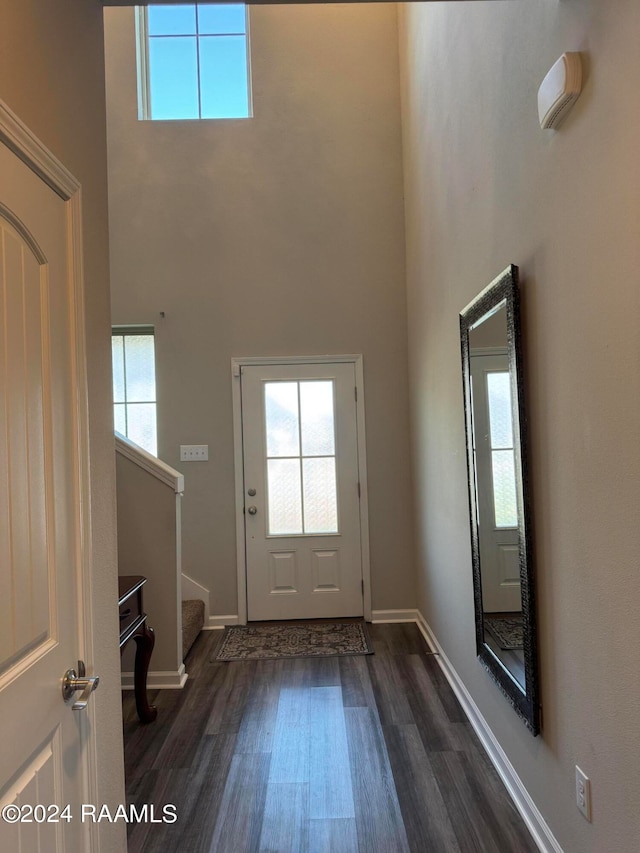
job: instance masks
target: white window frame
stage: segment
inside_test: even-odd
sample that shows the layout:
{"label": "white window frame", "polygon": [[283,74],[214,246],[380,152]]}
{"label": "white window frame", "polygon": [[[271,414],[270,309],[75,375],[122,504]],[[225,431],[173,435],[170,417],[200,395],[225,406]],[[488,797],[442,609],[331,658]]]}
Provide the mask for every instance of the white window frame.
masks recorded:
{"label": "white window frame", "polygon": [[[127,325],[123,326],[113,326],[111,330],[111,337],[121,337],[147,335],[152,337],[154,341],[154,376],[155,374],[155,327],[148,325],[134,326],[136,325]],[[116,406],[124,406],[125,416],[125,422],[128,428],[127,417],[127,407],[130,402],[127,398],[126,353],[125,355],[124,382],[124,392],[125,400],[122,402],[117,402],[113,399],[112,409],[113,407],[114,430],[118,435],[122,435],[130,441],[132,440],[127,433],[118,433],[115,429],[115,414]],[[155,405],[156,437],[156,453],[154,454],[146,448],[141,448],[151,455],[157,457],[157,435],[158,413],[157,386],[157,375],[156,378],[156,390],[154,400],[142,401],[131,401],[132,404],[142,403]]]}
{"label": "white window frame", "polygon": [[[242,121],[253,117],[253,109],[250,38],[250,21],[249,4],[245,2],[245,20],[248,112],[247,116],[230,118],[226,117],[215,117],[182,119],[152,119],[151,92],[149,66],[149,57],[148,6],[135,6],[135,31],[136,37],[138,112],[138,119],[142,121]],[[200,73],[198,60],[198,93],[199,109],[201,104],[200,93]],[[193,2],[194,6],[207,4]]]}

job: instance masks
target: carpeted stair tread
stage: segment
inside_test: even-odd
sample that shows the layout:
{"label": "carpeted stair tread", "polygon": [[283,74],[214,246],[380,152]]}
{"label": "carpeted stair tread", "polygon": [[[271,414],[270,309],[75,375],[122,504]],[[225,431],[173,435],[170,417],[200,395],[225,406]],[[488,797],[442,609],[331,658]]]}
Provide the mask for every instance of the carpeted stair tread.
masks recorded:
{"label": "carpeted stair tread", "polygon": [[203,601],[198,599],[182,601],[182,629],[183,651],[183,660],[198,636],[204,624],[204,618],[205,610]]}

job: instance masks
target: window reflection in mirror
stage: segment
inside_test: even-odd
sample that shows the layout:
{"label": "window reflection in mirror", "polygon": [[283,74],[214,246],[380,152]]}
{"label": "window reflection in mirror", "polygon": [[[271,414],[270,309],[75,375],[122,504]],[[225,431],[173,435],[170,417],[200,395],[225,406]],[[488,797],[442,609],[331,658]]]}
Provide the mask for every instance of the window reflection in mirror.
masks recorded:
{"label": "window reflection in mirror", "polygon": [[511,379],[509,371],[506,307],[504,302],[494,310],[480,319],[469,332],[469,348],[477,517],[480,556],[484,642],[521,686],[525,689],[522,612],[519,561],[519,543],[515,454],[512,415]]}

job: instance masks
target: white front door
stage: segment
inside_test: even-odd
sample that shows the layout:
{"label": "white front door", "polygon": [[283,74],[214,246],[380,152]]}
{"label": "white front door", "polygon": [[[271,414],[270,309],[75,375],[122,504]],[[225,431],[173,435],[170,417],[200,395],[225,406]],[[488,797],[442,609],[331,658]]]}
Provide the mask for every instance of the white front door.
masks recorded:
{"label": "white front door", "polygon": [[248,617],[249,621],[362,616],[363,596],[359,498],[355,368],[353,363],[292,364],[241,367],[242,418]]}
{"label": "white front door", "polygon": [[[87,711],[74,711],[61,695],[61,676],[83,656],[83,518],[88,502],[81,485],[86,467],[80,428],[86,417],[78,378],[83,357],[75,321],[80,247],[76,201],[65,200],[0,140],[0,720],[0,806],[9,808],[0,820],[0,850],[70,853],[92,850],[88,824],[81,823],[80,804],[87,800],[87,757],[93,748]],[[6,116],[0,114],[0,132]]]}
{"label": "white front door", "polygon": [[473,401],[474,437],[477,478],[478,527],[482,581],[483,612],[516,612],[521,610],[518,527],[510,379],[507,354],[484,355],[472,353],[470,357]]}

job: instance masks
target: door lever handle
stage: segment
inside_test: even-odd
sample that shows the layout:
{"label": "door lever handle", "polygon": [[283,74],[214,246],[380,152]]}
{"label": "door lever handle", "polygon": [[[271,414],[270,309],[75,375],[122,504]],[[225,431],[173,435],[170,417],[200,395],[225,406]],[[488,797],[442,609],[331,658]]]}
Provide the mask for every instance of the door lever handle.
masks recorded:
{"label": "door lever handle", "polygon": [[72,704],[72,710],[83,710],[87,707],[88,701],[92,693],[99,685],[99,676],[85,677],[85,667],[83,662],[79,660],[78,665],[80,673],[80,678],[74,669],[70,669],[65,672],[62,681],[62,694],[65,702],[70,700],[77,691],[82,691],[80,698]]}

